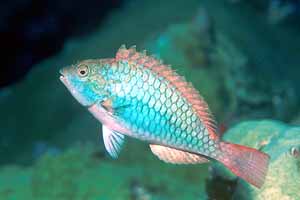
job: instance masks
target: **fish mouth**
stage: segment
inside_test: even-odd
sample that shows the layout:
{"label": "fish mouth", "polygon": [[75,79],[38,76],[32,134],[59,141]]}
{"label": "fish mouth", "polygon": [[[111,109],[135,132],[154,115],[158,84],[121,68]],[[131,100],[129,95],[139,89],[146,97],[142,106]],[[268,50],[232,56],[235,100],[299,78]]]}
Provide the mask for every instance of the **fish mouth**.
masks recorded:
{"label": "fish mouth", "polygon": [[60,76],[59,78],[65,85],[67,81],[65,75],[64,77],[64,72],[63,74],[64,70],[62,69],[59,70]]}
{"label": "fish mouth", "polygon": [[62,83],[69,89],[69,84],[67,79],[64,75],[60,75],[60,77],[59,78]]}
{"label": "fish mouth", "polygon": [[64,69],[60,69],[59,71],[60,75],[59,78],[62,83],[70,90],[71,88],[70,87],[70,83],[69,85],[68,80],[64,73]]}
{"label": "fish mouth", "polygon": [[63,83],[65,81],[65,77],[62,75],[61,74],[59,78]]}

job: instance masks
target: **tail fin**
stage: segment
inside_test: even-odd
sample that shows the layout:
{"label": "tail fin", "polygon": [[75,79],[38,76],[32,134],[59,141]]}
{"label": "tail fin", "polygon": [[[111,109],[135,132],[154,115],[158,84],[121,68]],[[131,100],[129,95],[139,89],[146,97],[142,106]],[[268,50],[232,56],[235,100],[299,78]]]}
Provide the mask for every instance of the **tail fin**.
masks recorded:
{"label": "tail fin", "polygon": [[267,171],[268,167],[269,156],[266,154],[255,149],[249,147],[223,142],[221,144],[222,156],[218,160],[221,162],[235,174],[250,183],[259,188],[263,185]]}

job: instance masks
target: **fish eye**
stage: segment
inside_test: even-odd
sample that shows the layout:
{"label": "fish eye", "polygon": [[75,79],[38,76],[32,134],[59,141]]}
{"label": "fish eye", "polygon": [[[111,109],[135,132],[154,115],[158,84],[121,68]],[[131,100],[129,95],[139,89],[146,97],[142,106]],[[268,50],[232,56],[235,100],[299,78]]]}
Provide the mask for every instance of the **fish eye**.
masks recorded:
{"label": "fish eye", "polygon": [[294,157],[296,158],[300,156],[300,150],[298,148],[294,147],[293,146],[290,150],[290,154]]}
{"label": "fish eye", "polygon": [[81,77],[83,77],[87,76],[89,69],[87,65],[79,65],[77,70],[77,74]]}

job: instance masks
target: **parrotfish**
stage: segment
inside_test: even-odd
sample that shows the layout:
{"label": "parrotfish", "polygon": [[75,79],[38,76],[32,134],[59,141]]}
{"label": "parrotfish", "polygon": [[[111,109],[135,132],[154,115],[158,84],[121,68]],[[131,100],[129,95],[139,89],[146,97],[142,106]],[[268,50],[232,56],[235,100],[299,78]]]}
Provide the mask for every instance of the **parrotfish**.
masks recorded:
{"label": "parrotfish", "polygon": [[98,120],[102,123],[102,130],[104,145],[107,151],[113,158],[117,158],[124,142],[125,135],[148,142],[151,150],[159,159],[168,163],[179,164],[190,164],[205,163],[211,160],[219,161],[239,177],[259,188],[263,185],[268,166],[269,155],[252,148],[223,141],[218,133],[216,124],[206,102],[191,84],[156,57],[147,55],[145,51],[139,53],[134,46],[127,49],[123,44],[113,58],[84,60],[76,64],[60,69],[60,79],[76,100],[86,108]]}

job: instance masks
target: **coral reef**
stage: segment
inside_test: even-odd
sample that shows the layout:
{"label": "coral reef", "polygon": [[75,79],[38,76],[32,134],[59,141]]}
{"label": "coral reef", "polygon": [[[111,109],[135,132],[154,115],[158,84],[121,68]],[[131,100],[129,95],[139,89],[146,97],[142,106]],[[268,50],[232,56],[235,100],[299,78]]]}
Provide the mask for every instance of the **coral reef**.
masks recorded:
{"label": "coral reef", "polygon": [[2,167],[0,171],[0,199],[110,199],[158,200],[169,199],[207,199],[208,197],[218,199],[275,199],[300,199],[298,188],[300,181],[300,146],[299,127],[292,127],[276,121],[263,120],[243,122],[226,132],[223,139],[233,142],[254,147],[262,150],[271,156],[271,161],[265,183],[261,189],[257,189],[237,178],[220,164],[214,163],[209,181],[208,179],[208,165],[174,165],[163,163],[150,153],[149,148],[135,140],[130,140],[123,150],[118,160],[112,160],[91,143],[79,144],[60,154],[45,153],[32,167],[10,166]]}
{"label": "coral reef", "polygon": [[300,2],[297,0],[290,0],[286,1],[280,0],[272,0],[269,5],[268,8],[268,21],[272,24],[277,24],[285,20],[292,15],[296,15],[296,14],[298,11],[300,4]]}
{"label": "coral reef", "polygon": [[278,24],[288,20],[290,18],[294,17],[298,17],[299,13],[299,8],[300,4],[299,0],[253,0],[249,1],[243,0],[244,1],[238,0],[227,0],[228,2],[233,3],[246,3],[250,4],[256,8],[260,10],[265,12],[265,19],[271,24]]}
{"label": "coral reef", "polygon": [[[214,165],[212,182],[219,181],[231,181],[231,189],[233,192],[232,198],[237,199],[254,199],[258,200],[267,199],[300,199],[300,193],[299,191],[300,179],[300,127],[289,126],[280,122],[264,120],[262,121],[255,121],[243,122],[229,130],[224,136],[224,140],[253,147],[262,150],[270,155],[270,161],[269,170],[266,178],[265,183],[261,189],[257,189],[253,187],[241,180],[236,180],[236,177],[230,172],[219,164]],[[223,185],[224,188],[219,190],[226,190],[227,185]],[[214,192],[211,192],[211,196],[216,196]]]}
{"label": "coral reef", "polygon": [[[203,181],[206,177],[207,171],[207,165],[198,166],[181,166],[166,164],[160,161],[151,154],[149,149],[148,154],[141,156],[139,152],[133,153],[129,156],[135,157],[137,155],[139,162],[131,161],[126,155],[131,149],[126,150],[119,160],[114,160],[108,159],[103,155],[95,151],[95,147],[89,144],[78,145],[59,155],[54,156],[47,154],[37,161],[33,167],[27,168],[8,166],[0,170],[0,199],[66,199],[74,200],[79,199],[123,199],[146,200],[155,199],[159,200],[168,199],[206,199]],[[133,144],[134,148],[143,148],[140,144]]]}
{"label": "coral reef", "polygon": [[202,6],[198,10],[193,20],[189,23],[177,24],[169,26],[164,32],[155,37],[151,37],[145,44],[146,48],[158,55],[163,60],[194,84],[207,101],[218,120],[227,124],[226,126],[233,124],[237,120],[255,118],[265,118],[272,117],[279,120],[290,121],[297,112],[300,98],[296,91],[296,88],[291,81],[282,80],[280,83],[273,84],[271,79],[269,80],[262,74],[253,69],[253,59],[244,52],[244,49],[240,48],[238,43],[226,35],[222,29],[215,25],[214,20],[209,13],[206,8]]}
{"label": "coral reef", "polygon": [[[215,34],[212,23],[205,9],[201,7],[194,19],[191,23],[179,24],[173,25],[167,28],[165,31],[155,38],[150,38],[145,45],[149,51],[153,52],[166,63],[172,65],[172,68],[182,75],[196,87],[209,104],[213,112],[218,119],[224,119],[226,114],[227,109],[232,109],[234,102],[228,99],[232,96],[229,92],[227,87],[225,74],[232,68],[236,67],[238,68],[243,66],[245,58],[232,44],[227,42],[226,47],[222,46],[225,39],[223,35]],[[236,59],[228,59],[233,57]]]}

